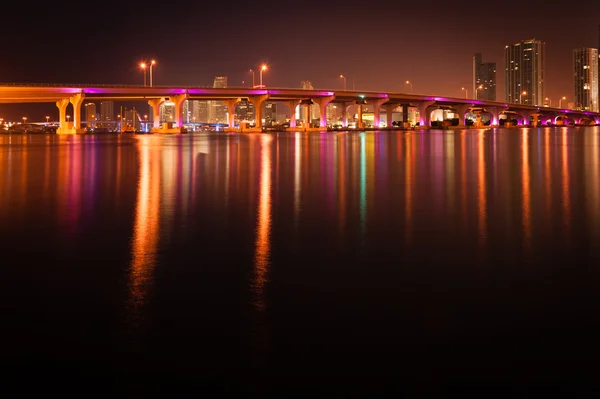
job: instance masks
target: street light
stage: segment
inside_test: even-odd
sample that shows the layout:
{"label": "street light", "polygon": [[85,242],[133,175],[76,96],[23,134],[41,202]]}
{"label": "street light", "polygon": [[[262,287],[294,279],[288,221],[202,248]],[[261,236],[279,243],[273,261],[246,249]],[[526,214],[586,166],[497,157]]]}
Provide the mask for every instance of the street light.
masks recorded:
{"label": "street light", "polygon": [[27,117],[23,117],[22,120],[23,118],[23,124],[25,124],[27,119]]}
{"label": "street light", "polygon": [[47,125],[49,122],[49,116],[46,116]]}
{"label": "street light", "polygon": [[475,99],[478,99],[478,91],[481,89],[483,89],[483,85],[481,85],[476,88]]}
{"label": "street light", "polygon": [[147,66],[145,62],[143,62],[140,64],[140,68],[143,70],[144,80],[144,87],[146,87],[146,66]]}
{"label": "street light", "polygon": [[567,99],[566,98],[564,95],[559,101],[559,108],[562,108],[562,101]]}
{"label": "street light", "polygon": [[465,91],[465,99],[469,98],[468,97],[468,90],[463,87],[460,89]]}
{"label": "street light", "polygon": [[67,121],[68,124],[70,120],[70,115],[66,115]]}
{"label": "street light", "polygon": [[155,60],[151,60],[149,69],[150,71],[150,87],[153,87],[153,74],[152,76],[153,65],[157,64]]}
{"label": "street light", "polygon": [[405,84],[409,84],[410,86],[410,93],[414,92],[413,91],[413,86],[411,82],[407,80],[405,83]]}
{"label": "street light", "polygon": [[252,73],[252,88],[256,87],[255,86],[255,72],[251,69],[248,71]]}
{"label": "street light", "polygon": [[343,79],[343,90],[346,91],[346,78],[345,76],[341,74],[340,77],[341,78]]}
{"label": "street light", "polygon": [[267,68],[267,66],[263,64],[261,67],[259,74],[259,77],[260,87],[263,88],[262,78],[262,74]]}
{"label": "street light", "polygon": [[525,95],[526,97],[527,93],[526,91],[522,91],[524,92],[520,93],[519,99],[519,103],[522,104],[522,96]]}
{"label": "street light", "polygon": [[551,107],[551,98],[550,100],[547,96],[545,99],[545,100],[548,104],[548,107]]}

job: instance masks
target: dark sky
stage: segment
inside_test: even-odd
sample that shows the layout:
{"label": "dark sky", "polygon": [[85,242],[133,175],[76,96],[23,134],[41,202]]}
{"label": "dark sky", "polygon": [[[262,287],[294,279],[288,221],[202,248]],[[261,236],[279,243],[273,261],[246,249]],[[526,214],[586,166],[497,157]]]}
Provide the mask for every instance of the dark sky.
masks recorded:
{"label": "dark sky", "polygon": [[1,28],[0,82],[143,84],[143,75],[138,65],[141,60],[155,58],[157,63],[153,70],[154,85],[211,85],[215,75],[227,75],[230,86],[250,85],[252,77],[248,71],[266,61],[270,69],[263,74],[263,83],[270,87],[299,87],[301,80],[310,80],[316,88],[343,88],[339,74],[346,74],[348,89],[354,82],[356,90],[409,91],[406,80],[413,82],[413,93],[464,97],[461,87],[472,88],[472,54],[482,52],[484,62],[497,62],[497,99],[504,98],[503,50],[505,45],[532,38],[546,41],[546,91],[555,106],[562,95],[572,98],[572,49],[579,47],[598,47],[598,25],[600,21],[600,0],[586,0],[569,2],[513,0],[498,2],[398,1],[229,1],[203,0],[191,2],[58,2],[37,5],[23,1],[12,5],[11,15],[4,13]]}

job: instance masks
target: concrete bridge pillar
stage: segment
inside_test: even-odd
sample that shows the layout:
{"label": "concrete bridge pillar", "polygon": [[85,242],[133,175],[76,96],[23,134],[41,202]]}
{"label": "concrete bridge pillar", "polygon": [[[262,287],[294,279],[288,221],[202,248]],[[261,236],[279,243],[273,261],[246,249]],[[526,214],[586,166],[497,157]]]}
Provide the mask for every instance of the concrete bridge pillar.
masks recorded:
{"label": "concrete bridge pillar", "polygon": [[475,124],[474,124],[476,128],[480,128],[484,125],[483,124],[481,120],[481,110],[477,110],[475,111],[474,111],[476,118]]}
{"label": "concrete bridge pillar", "polygon": [[319,106],[320,116],[320,120],[319,124],[321,129],[325,128],[326,130],[327,124],[327,107],[329,104],[334,98],[334,96],[326,96],[328,97],[323,97],[315,99],[314,100]]}
{"label": "concrete bridge pillar", "polygon": [[374,127],[379,128],[380,126],[381,112],[381,108],[383,104],[389,101],[387,98],[382,98],[384,99],[371,100],[371,103],[374,109],[374,121],[373,123]]}
{"label": "concrete bridge pillar", "polygon": [[291,129],[292,128],[296,127],[296,108],[300,102],[299,100],[291,100],[287,102],[287,106],[289,107],[290,111],[290,121],[289,125]]}
{"label": "concrete bridge pillar", "polygon": [[231,131],[235,131],[235,110],[236,104],[240,101],[239,97],[238,99],[232,99],[225,101],[226,107],[227,105],[228,121],[228,130]]}
{"label": "concrete bridge pillar", "polygon": [[395,109],[397,105],[395,104],[390,104],[388,103],[383,105],[384,108],[386,112],[386,120],[387,126],[388,128],[392,126],[393,122],[393,110]]}
{"label": "concrete bridge pillar", "polygon": [[150,100],[149,99],[148,103],[151,108],[153,117],[153,127],[158,129],[161,125],[160,120],[160,105],[166,100],[163,98],[158,98]]}
{"label": "concrete bridge pillar", "polygon": [[303,103],[303,105],[305,108],[305,110],[306,120],[305,120],[303,125],[304,131],[307,131],[310,126],[310,122],[311,118],[310,119],[311,112],[310,114],[311,109],[311,105],[310,101],[306,101],[308,102]]}
{"label": "concrete bridge pillar", "polygon": [[57,133],[62,134],[72,133],[69,129],[66,119],[66,113],[67,107],[70,101],[69,99],[61,99],[56,102],[56,104],[59,110],[59,128],[57,129]]}
{"label": "concrete bridge pillar", "polygon": [[73,125],[74,133],[82,133],[83,131],[81,128],[81,105],[83,102],[86,95],[82,93],[79,93],[69,98],[69,100],[73,107]]}
{"label": "concrete bridge pillar", "polygon": [[425,127],[429,128],[431,124],[431,111],[429,107],[435,104],[435,101],[424,101],[418,105],[419,115],[420,121],[420,127]]}
{"label": "concrete bridge pillar", "polygon": [[253,104],[255,119],[255,131],[262,132],[262,105],[268,98],[268,94],[263,95],[249,96],[249,101]]}
{"label": "concrete bridge pillar", "polygon": [[361,104],[356,104],[358,105],[357,109],[358,119],[356,126],[357,128],[362,129],[364,128],[364,125],[362,117],[363,105]]}
{"label": "concrete bridge pillar", "polygon": [[187,91],[186,93],[177,95],[170,96],[170,100],[174,103],[175,113],[175,124],[178,129],[182,132],[183,126],[183,103],[188,97]]}
{"label": "concrete bridge pillar", "polygon": [[348,126],[348,108],[354,104],[353,102],[343,102],[341,107],[342,113],[341,118],[342,116],[342,126],[345,128],[349,127]]}
{"label": "concrete bridge pillar", "polygon": [[459,126],[464,127],[466,126],[466,114],[471,107],[472,109],[472,105],[468,104],[462,104],[464,105],[459,105],[455,108],[457,108],[457,113],[459,116]]}
{"label": "concrete bridge pillar", "polygon": [[532,126],[534,127],[538,127],[539,125],[539,117],[542,115],[539,113],[532,113],[531,116],[533,117],[533,121]]}
{"label": "concrete bridge pillar", "polygon": [[486,111],[491,114],[490,126],[499,126],[500,113],[504,108],[503,109],[496,107],[490,107],[486,108]]}

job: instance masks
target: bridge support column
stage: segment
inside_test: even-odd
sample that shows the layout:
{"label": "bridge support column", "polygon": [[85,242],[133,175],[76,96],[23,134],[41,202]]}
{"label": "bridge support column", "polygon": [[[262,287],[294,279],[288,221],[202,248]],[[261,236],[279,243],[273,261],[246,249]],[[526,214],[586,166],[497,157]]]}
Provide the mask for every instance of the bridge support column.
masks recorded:
{"label": "bridge support column", "polygon": [[381,113],[381,106],[389,100],[385,98],[383,99],[371,100],[371,104],[373,107],[374,117],[373,121],[373,125],[376,129],[380,127]]}
{"label": "bridge support column", "polygon": [[183,124],[183,103],[188,97],[187,91],[186,93],[172,96],[170,96],[170,100],[174,103],[175,113],[175,123],[177,131],[173,133],[184,133],[185,131]]}
{"label": "bridge support column", "polygon": [[299,100],[291,100],[286,103],[290,110],[290,116],[289,121],[290,119],[289,126],[291,128],[295,128],[296,126],[296,108],[300,102]]}
{"label": "bridge support column", "polygon": [[348,108],[354,104],[353,102],[343,102],[341,107],[342,111],[341,113],[342,121],[342,126],[345,128],[349,127],[348,126]]}
{"label": "bridge support column", "polygon": [[303,125],[303,130],[306,131],[309,129],[310,125],[311,106],[310,102],[307,102],[303,104],[305,108],[305,112],[306,118]]}
{"label": "bridge support column", "polygon": [[161,125],[160,118],[160,105],[166,100],[163,98],[158,98],[147,101],[150,107],[151,107],[151,111],[153,116],[153,129],[160,129]]}
{"label": "bridge support column", "polygon": [[69,103],[69,99],[62,99],[55,102],[59,110],[59,127],[57,130],[57,134],[72,134],[75,133],[71,131],[66,120],[66,113],[67,107]]}
{"label": "bridge support column", "polygon": [[435,101],[424,101],[418,105],[419,115],[419,123],[420,127],[424,127],[429,128],[431,124],[431,110],[427,109],[432,105],[435,104]]}
{"label": "bridge support column", "polygon": [[79,93],[69,98],[69,100],[73,107],[73,125],[74,133],[82,133],[85,131],[81,127],[81,106],[84,100],[85,96],[83,93]]}
{"label": "bridge support column", "polygon": [[476,110],[475,113],[476,119],[475,124],[474,124],[476,128],[481,128],[483,124],[481,120],[481,110]]}
{"label": "bridge support column", "polygon": [[363,109],[363,105],[361,104],[357,104],[357,110],[358,120],[356,126],[357,128],[362,129],[364,128],[363,118],[362,117]]}
{"label": "bridge support column", "polygon": [[225,100],[226,107],[227,105],[228,121],[228,131],[236,131],[239,130],[235,128],[235,110],[236,104],[241,100],[239,99],[231,99],[226,101]]}
{"label": "bridge support column", "polygon": [[255,119],[255,127],[252,131],[262,132],[262,105],[268,98],[268,94],[263,94],[265,95],[261,95],[253,96],[249,97],[249,101],[253,104]]}
{"label": "bridge support column", "polygon": [[539,125],[539,118],[541,114],[539,113],[532,113],[531,116],[533,117],[533,121],[532,126],[534,127],[538,127]]}
{"label": "bridge support column", "polygon": [[394,104],[391,104],[387,103],[389,104],[384,104],[383,106],[386,112],[386,123],[388,128],[392,127],[393,121],[393,111],[396,107],[398,105]]}
{"label": "bridge support column", "polygon": [[459,127],[466,127],[466,114],[472,106],[471,104],[464,104],[456,107],[457,109],[457,113],[459,117]]}
{"label": "bridge support column", "polygon": [[322,97],[314,100],[319,105],[320,117],[319,126],[321,130],[325,129],[326,131],[327,127],[327,107],[329,104],[334,98],[333,96],[329,96],[325,97]]}
{"label": "bridge support column", "polygon": [[501,111],[500,108],[496,107],[485,108],[491,115],[490,126],[499,126],[500,115]]}

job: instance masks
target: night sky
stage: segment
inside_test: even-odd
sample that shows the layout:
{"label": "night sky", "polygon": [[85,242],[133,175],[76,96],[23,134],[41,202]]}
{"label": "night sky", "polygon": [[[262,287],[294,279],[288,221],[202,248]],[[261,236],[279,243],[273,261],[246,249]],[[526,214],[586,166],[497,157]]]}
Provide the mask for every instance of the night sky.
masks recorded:
{"label": "night sky", "polygon": [[[252,79],[249,69],[255,69],[258,84],[258,66],[264,62],[270,66],[263,76],[263,83],[268,87],[299,87],[302,80],[310,80],[315,88],[342,89],[341,73],[347,76],[347,88],[359,90],[410,91],[404,81],[411,80],[414,94],[430,94],[464,97],[461,87],[472,88],[472,55],[477,52],[482,52],[483,62],[497,62],[497,99],[502,102],[504,95],[503,52],[506,45],[533,38],[546,41],[546,93],[556,105],[563,95],[572,98],[572,50],[578,47],[598,47],[598,25],[600,21],[600,0],[584,0],[555,6],[549,1],[458,2],[388,1],[370,2],[266,1],[237,1],[159,2],[59,2],[41,6],[26,1],[11,5],[11,14],[4,13],[0,27],[2,51],[0,66],[0,82],[143,84],[143,75],[138,66],[143,59],[156,59],[157,63],[153,70],[154,85],[188,85],[211,86],[215,75],[227,75],[229,86],[250,86]],[[0,112],[11,113],[10,106],[0,105]]]}

